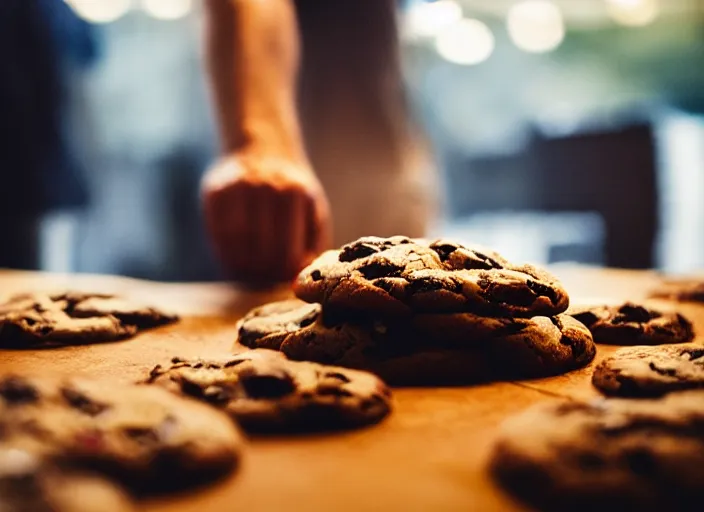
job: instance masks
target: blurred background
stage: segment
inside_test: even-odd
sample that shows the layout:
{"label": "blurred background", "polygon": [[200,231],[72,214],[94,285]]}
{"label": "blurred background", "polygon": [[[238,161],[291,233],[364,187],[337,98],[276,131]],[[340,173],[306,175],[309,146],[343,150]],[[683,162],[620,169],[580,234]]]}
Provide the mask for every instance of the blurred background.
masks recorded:
{"label": "blurred background", "polygon": [[[442,214],[431,234],[489,245],[511,257],[543,264],[566,262],[687,272],[704,266],[704,0],[409,0],[399,3],[399,23],[404,77],[412,107],[431,144],[434,164],[442,182]],[[201,0],[35,0],[51,11],[64,101],[61,120],[74,169],[86,182],[82,195],[47,211],[38,227],[40,243],[39,267],[47,270],[109,273],[161,280],[211,280],[220,277],[203,232],[199,206],[199,179],[216,152],[216,137],[201,65]],[[67,183],[52,184],[58,190]]]}

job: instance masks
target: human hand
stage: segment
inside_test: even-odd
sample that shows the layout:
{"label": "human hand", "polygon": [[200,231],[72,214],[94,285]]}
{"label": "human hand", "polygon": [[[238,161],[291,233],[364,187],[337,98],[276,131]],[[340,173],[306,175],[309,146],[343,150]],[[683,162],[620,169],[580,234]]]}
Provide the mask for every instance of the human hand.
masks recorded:
{"label": "human hand", "polygon": [[331,230],[329,208],[325,194],[317,178],[308,164],[264,154],[245,151],[221,158],[207,171],[202,183],[202,194],[206,225],[217,256],[228,276],[237,281],[249,284],[271,284],[293,279],[301,269],[329,245]]}

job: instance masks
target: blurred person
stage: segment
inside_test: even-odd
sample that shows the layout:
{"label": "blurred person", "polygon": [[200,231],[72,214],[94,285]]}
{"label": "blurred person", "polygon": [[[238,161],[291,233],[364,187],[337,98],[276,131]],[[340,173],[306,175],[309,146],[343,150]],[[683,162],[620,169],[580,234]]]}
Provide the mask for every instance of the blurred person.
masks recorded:
{"label": "blurred person", "polygon": [[73,11],[61,0],[0,0],[0,180],[0,268],[39,269],[40,222],[50,212],[80,208],[86,205],[88,199],[85,185],[80,178],[79,163],[72,153],[64,131],[64,109],[65,105],[64,74],[66,65],[85,65],[95,58],[95,47],[90,27],[74,15]]}
{"label": "blurred person", "polygon": [[[206,59],[223,152],[203,178],[202,190],[206,223],[217,255],[229,276],[241,281],[282,281],[291,279],[309,261],[333,242],[336,246],[365,235],[392,235],[423,236],[433,213],[435,184],[422,140],[411,119],[402,84],[395,0],[206,0]],[[303,52],[299,97],[297,89],[301,42]]]}

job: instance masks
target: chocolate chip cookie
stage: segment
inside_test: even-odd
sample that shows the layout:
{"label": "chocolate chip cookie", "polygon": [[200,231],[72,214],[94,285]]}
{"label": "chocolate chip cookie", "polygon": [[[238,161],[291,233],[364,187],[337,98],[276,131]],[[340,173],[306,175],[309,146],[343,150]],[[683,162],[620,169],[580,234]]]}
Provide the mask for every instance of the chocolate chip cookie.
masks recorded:
{"label": "chocolate chip cookie", "polygon": [[675,391],[704,387],[704,346],[691,344],[684,345],[631,347],[620,349],[611,356],[605,359],[596,367],[592,379],[593,384],[605,394],[629,397],[643,397],[658,396]]}
{"label": "chocolate chip cookie", "polygon": [[277,350],[288,334],[294,333],[315,322],[321,314],[321,306],[317,304],[311,304],[295,299],[270,303],[254,308],[243,317],[238,324],[237,329],[238,342],[244,346],[252,348],[265,348]]}
{"label": "chocolate chip cookie", "polygon": [[250,432],[306,432],[354,428],[377,423],[391,411],[391,392],[383,382],[369,373],[311,363],[290,361],[277,352],[266,350],[256,350],[204,360],[186,360],[175,358],[170,365],[154,367],[145,383],[162,386],[175,393],[199,399],[227,412]]}
{"label": "chocolate chip cookie", "polygon": [[365,237],[344,246],[339,250],[327,251],[300,273],[294,285],[294,291],[299,298],[307,302],[322,304],[327,312],[343,315],[360,314],[378,317],[393,316],[405,316],[411,313],[442,313],[473,312],[497,316],[519,316],[554,315],[563,312],[568,307],[568,296],[559,281],[547,272],[530,265],[513,265],[495,252],[441,240],[433,242],[397,236],[389,238]]}
{"label": "chocolate chip cookie", "polygon": [[257,307],[240,321],[238,342],[249,347],[279,350],[293,360],[310,361],[372,371],[393,385],[424,385],[474,382],[494,379],[548,376],[581,367],[591,362],[595,354],[595,347],[589,329],[569,316],[522,318],[490,318],[468,313],[449,315],[416,315],[404,321],[372,321],[352,323],[332,323],[324,315],[320,306],[292,300]]}
{"label": "chocolate chip cookie", "polygon": [[69,292],[57,294],[26,294],[14,296],[0,306],[0,347],[9,348],[32,348],[95,343],[125,339],[134,336],[138,331],[176,322],[177,317],[152,307],[140,305],[119,297],[109,295]]}
{"label": "chocolate chip cookie", "polygon": [[5,512],[131,512],[137,510],[135,505],[123,490],[110,481],[95,474],[80,472],[70,469],[56,467],[43,461],[38,457],[24,450],[3,447],[0,443],[0,511]]}
{"label": "chocolate chip cookie", "polygon": [[694,336],[692,323],[682,315],[676,312],[664,312],[630,302],[614,306],[587,306],[570,308],[567,313],[581,322],[590,329],[595,340],[599,343],[619,345],[653,345],[681,343],[691,341]]}
{"label": "chocolate chip cookie", "polygon": [[673,279],[664,281],[650,292],[650,297],[653,298],[677,301],[686,302],[704,302],[704,281],[700,278],[694,278],[692,279]]}
{"label": "chocolate chip cookie", "polygon": [[704,391],[687,391],[672,394],[660,399],[629,400],[609,399],[589,403],[567,402],[551,402],[540,404],[508,420],[502,425],[490,462],[490,470],[500,484],[519,498],[538,509],[559,511],[628,510],[651,511],[693,511],[701,509],[701,494],[704,482]]}
{"label": "chocolate chip cookie", "polygon": [[238,459],[242,441],[237,429],[228,417],[201,404],[178,397],[162,389],[95,381],[79,378],[43,375],[11,374],[0,376],[0,444],[4,447],[20,449],[57,464],[68,464],[109,474],[139,491],[161,490],[174,484],[180,487],[222,474],[232,469]]}

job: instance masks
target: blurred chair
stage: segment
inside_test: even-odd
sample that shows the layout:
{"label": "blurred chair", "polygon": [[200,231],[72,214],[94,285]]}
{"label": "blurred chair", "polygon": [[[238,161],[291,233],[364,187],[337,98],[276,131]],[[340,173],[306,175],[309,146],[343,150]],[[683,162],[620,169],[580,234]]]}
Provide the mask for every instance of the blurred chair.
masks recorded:
{"label": "blurred chair", "polygon": [[448,178],[448,195],[451,215],[459,219],[486,212],[597,212],[603,219],[605,237],[604,250],[604,265],[625,268],[651,268],[654,264],[654,243],[658,226],[658,196],[656,176],[656,154],[653,131],[649,124],[636,124],[612,131],[598,131],[556,138],[543,138],[535,135],[532,142],[523,152],[514,155],[452,162],[448,169],[456,169]]}

